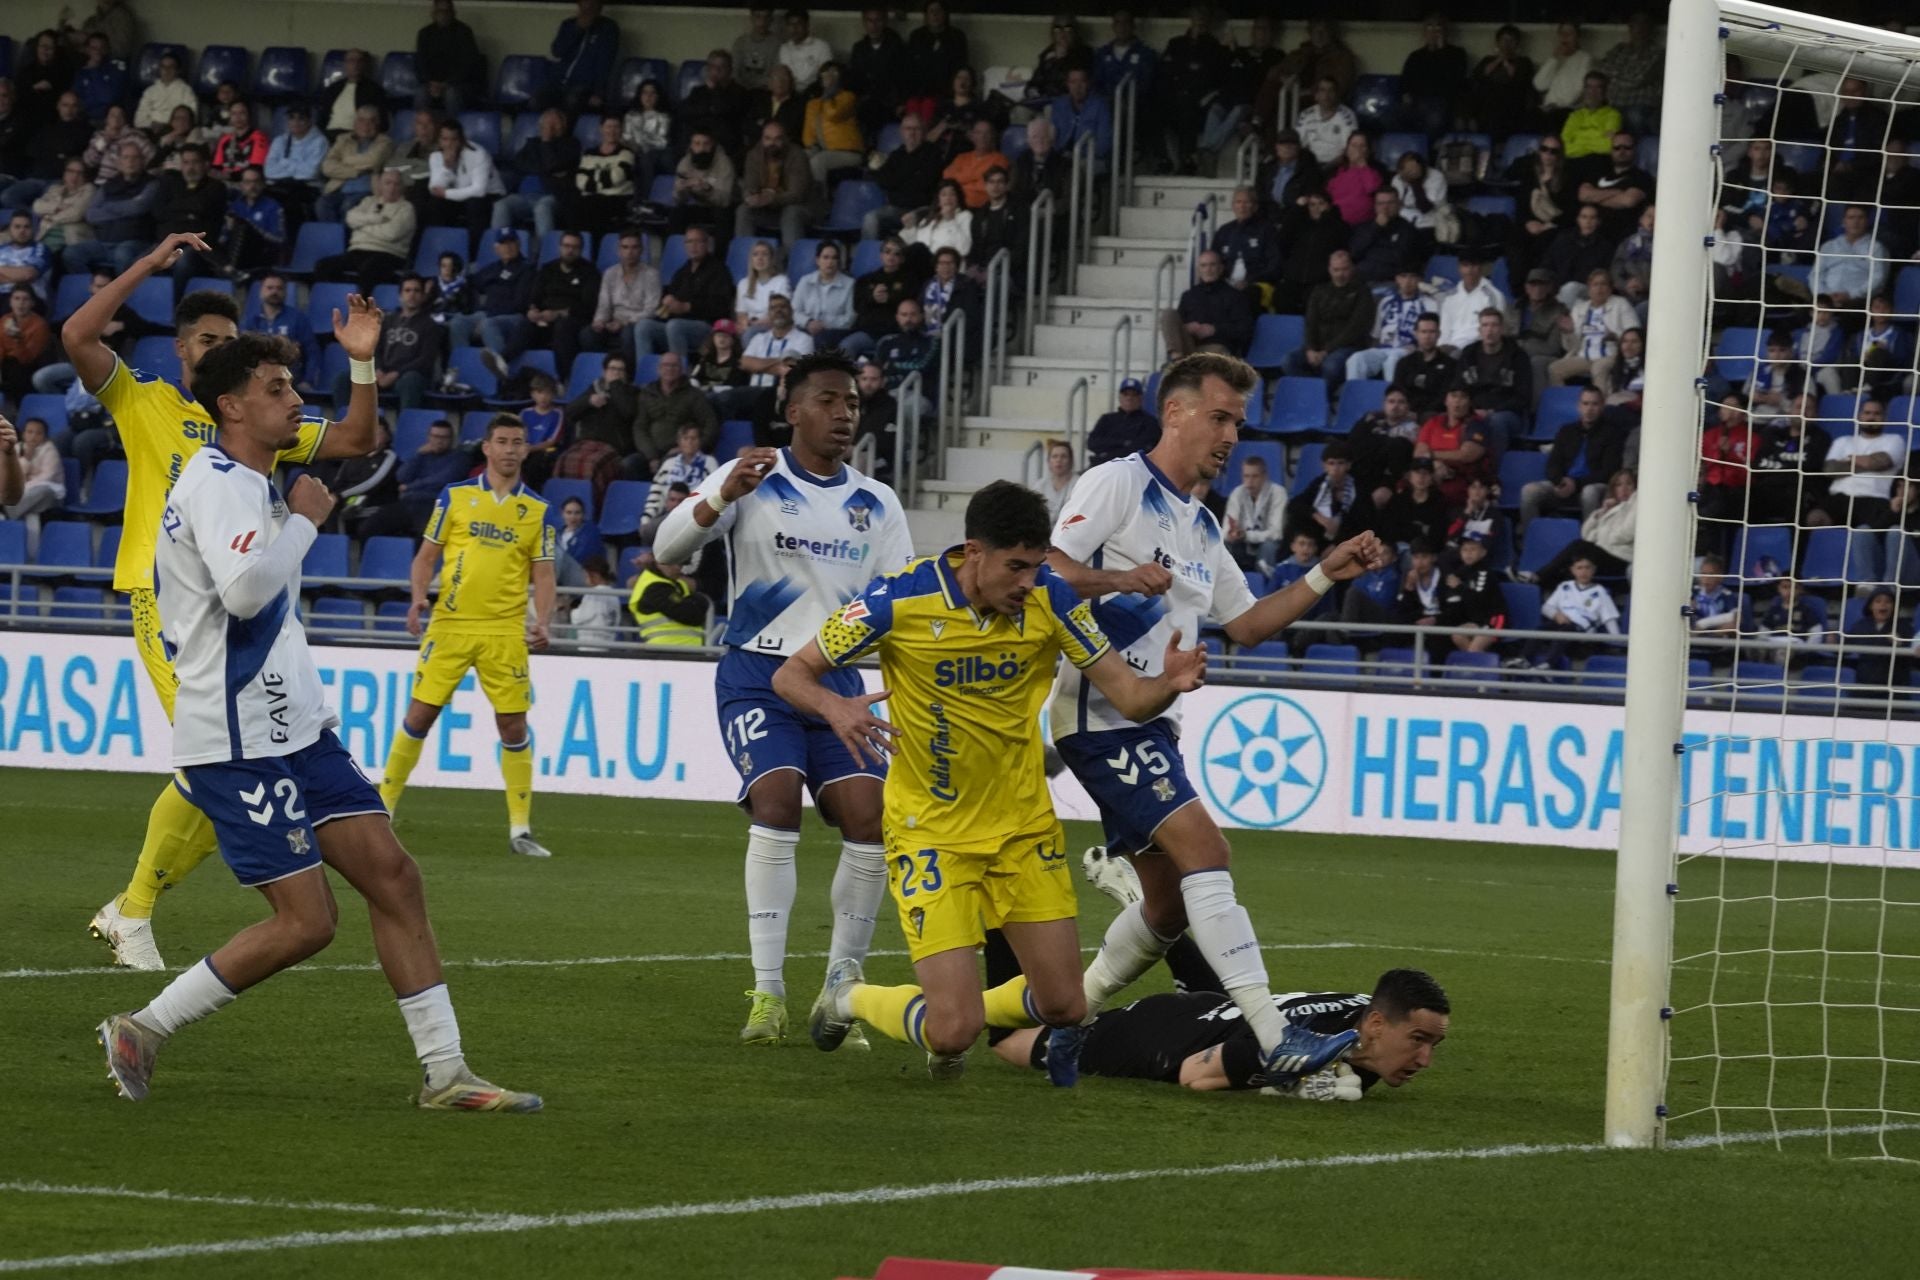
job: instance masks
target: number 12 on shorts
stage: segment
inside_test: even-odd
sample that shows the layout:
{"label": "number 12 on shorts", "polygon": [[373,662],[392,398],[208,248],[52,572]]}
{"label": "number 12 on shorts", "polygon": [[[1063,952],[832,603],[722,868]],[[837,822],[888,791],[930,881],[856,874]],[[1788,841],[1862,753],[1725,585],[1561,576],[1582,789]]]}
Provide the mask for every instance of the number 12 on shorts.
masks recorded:
{"label": "number 12 on shorts", "polygon": [[943,886],[944,880],[938,864],[938,850],[926,849],[913,854],[902,854],[895,859],[895,863],[900,895],[902,899],[914,896],[918,892],[936,892]]}
{"label": "number 12 on shorts", "polygon": [[729,754],[737,756],[749,743],[768,736],[765,728],[766,712],[761,708],[753,708],[728,720],[725,732]]}

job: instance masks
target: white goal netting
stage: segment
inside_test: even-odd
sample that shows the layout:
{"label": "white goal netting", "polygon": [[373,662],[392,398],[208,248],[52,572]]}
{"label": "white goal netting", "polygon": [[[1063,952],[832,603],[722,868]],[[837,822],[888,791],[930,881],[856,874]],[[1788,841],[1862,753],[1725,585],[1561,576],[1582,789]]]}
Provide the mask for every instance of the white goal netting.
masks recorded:
{"label": "white goal netting", "polygon": [[1761,1130],[1823,1136],[1834,1155],[1920,1158],[1920,646],[1920,438],[1915,438],[1915,339],[1920,320],[1920,170],[1908,169],[1909,141],[1920,152],[1920,40],[1727,4],[1720,14],[1723,75],[1713,225],[1699,229],[1711,260],[1700,403],[1694,587],[1686,620],[1687,705],[1679,785],[1664,1115],[1669,1137]]}

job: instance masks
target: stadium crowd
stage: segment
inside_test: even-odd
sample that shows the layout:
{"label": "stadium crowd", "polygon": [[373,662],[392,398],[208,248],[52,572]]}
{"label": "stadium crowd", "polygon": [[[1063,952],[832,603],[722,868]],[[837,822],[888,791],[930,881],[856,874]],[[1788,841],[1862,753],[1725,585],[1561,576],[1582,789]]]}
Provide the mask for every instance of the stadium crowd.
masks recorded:
{"label": "stadium crowd", "polygon": [[[596,0],[560,21],[548,51],[505,58],[494,77],[452,0],[432,0],[411,54],[338,50],[310,85],[304,51],[204,49],[190,77],[184,48],[142,43],[133,0],[102,0],[80,24],[22,39],[0,84],[0,396],[19,422],[27,493],[4,514],[27,522],[11,561],[43,553],[42,517],[111,517],[115,426],[61,357],[58,322],[162,236],[189,230],[207,238],[110,337],[130,365],[168,375],[172,304],[193,287],[245,290],[243,328],[294,338],[311,400],[344,404],[346,371],[326,319],[349,289],[381,298],[380,391],[392,414],[377,452],[330,477],[345,496],[332,531],[360,539],[415,537],[440,486],[475,471],[474,419],[506,406],[528,424],[530,481],[565,498],[563,584],[612,590],[652,564],[634,556],[664,512],[743,445],[782,442],[774,391],[793,358],[832,345],[862,357],[863,421],[881,479],[899,467],[900,387],[916,373],[931,411],[940,331],[954,314],[979,324],[985,266],[1004,248],[1021,278],[1035,199],[1066,201],[1073,146],[1086,135],[1103,170],[1115,147],[1114,93],[1127,76],[1138,86],[1140,161],[1158,172],[1215,174],[1245,136],[1257,139],[1258,175],[1234,192],[1162,327],[1169,355],[1220,348],[1266,374],[1234,473],[1210,497],[1241,563],[1269,589],[1298,578],[1330,541],[1370,529],[1403,548],[1402,564],[1326,602],[1341,620],[1485,628],[1450,644],[1528,667],[1564,664],[1566,645],[1494,646],[1501,625],[1587,633],[1623,626],[1649,317],[1663,50],[1644,10],[1606,48],[1566,21],[1536,61],[1513,25],[1470,53],[1436,13],[1410,31],[1399,68],[1365,68],[1325,18],[1284,49],[1269,17],[1231,25],[1203,6],[1163,49],[1142,42],[1130,10],[1113,12],[1105,42],[1063,13],[1022,78],[983,84],[963,31],[937,0],[905,34],[874,8],[844,50],[814,35],[808,11],[752,8],[737,39],[679,67],[634,54]],[[1860,80],[1816,73],[1781,91],[1749,83],[1732,63],[1720,131],[1730,144],[1715,258],[1717,356],[1702,370],[1710,409],[1700,476],[1703,547],[1738,584],[1766,583],[1754,629],[1778,614],[1783,645],[1827,626],[1822,596],[1772,594],[1796,563],[1841,549],[1839,580],[1860,585],[1842,626],[1872,615],[1871,586],[1920,584],[1920,504],[1906,501],[1919,268],[1920,172],[1908,164],[1917,111],[1886,109]],[[1056,445],[1042,487],[1057,510],[1079,469],[1153,444],[1152,384],[1127,381],[1078,458]],[[1759,556],[1732,520],[1806,527]],[[702,590],[723,600],[724,578],[707,565]]]}

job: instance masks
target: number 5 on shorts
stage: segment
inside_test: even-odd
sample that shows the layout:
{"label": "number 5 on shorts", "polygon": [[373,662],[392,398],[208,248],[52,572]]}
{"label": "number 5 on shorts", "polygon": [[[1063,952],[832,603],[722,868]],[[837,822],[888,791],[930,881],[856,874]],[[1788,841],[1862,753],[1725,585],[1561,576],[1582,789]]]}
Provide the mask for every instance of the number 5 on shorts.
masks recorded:
{"label": "number 5 on shorts", "polygon": [[943,876],[938,865],[938,850],[926,849],[914,854],[903,854],[896,858],[900,897],[904,899],[913,896],[920,891],[931,892],[939,890],[943,884]]}

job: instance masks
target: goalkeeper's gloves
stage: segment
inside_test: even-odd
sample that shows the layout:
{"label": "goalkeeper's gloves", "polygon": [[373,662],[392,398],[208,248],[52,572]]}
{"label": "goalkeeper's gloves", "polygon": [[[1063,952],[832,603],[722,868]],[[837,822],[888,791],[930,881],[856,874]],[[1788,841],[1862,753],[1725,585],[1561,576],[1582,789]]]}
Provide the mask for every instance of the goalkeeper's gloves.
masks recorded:
{"label": "goalkeeper's gloves", "polygon": [[1280,1085],[1266,1086],[1261,1092],[1266,1095],[1316,1102],[1359,1102],[1363,1096],[1362,1084],[1357,1074],[1343,1062],[1338,1062],[1321,1071]]}

